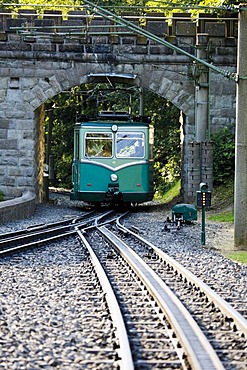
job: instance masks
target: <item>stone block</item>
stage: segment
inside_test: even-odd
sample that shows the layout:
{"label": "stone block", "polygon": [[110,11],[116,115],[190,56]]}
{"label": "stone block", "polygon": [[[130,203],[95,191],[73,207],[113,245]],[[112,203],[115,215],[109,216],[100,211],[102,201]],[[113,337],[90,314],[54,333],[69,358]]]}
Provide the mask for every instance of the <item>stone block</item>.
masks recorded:
{"label": "stone block", "polygon": [[111,53],[112,51],[112,47],[111,45],[99,44],[100,45],[96,44],[92,45],[86,45],[85,48],[86,52],[89,53]]}
{"label": "stone block", "polygon": [[29,24],[32,24],[33,20],[37,18],[37,14],[35,9],[18,9],[18,17],[21,18],[25,18]]}
{"label": "stone block", "polygon": [[136,41],[137,45],[146,45],[148,44],[148,40],[145,36],[139,35],[138,34]]}
{"label": "stone block", "polygon": [[234,37],[228,37],[226,38],[225,39],[225,46],[228,47],[237,47],[237,39]]}
{"label": "stone block", "polygon": [[7,129],[1,129],[0,127],[0,140],[3,139],[5,139],[6,141],[7,137]]}
{"label": "stone block", "polygon": [[72,43],[71,44],[67,43],[65,44],[59,45],[59,52],[67,52],[82,53],[83,51],[83,45]]}
{"label": "stone block", "polygon": [[87,18],[86,10],[74,11],[70,10],[68,13],[68,20],[73,20],[78,21],[82,23],[86,24]]}
{"label": "stone block", "polygon": [[237,46],[233,47],[228,47],[224,46],[226,47],[217,47],[216,51],[218,55],[224,56],[228,56],[233,55],[233,56],[237,55]]}
{"label": "stone block", "polygon": [[225,22],[220,22],[222,23],[216,22],[205,22],[205,32],[209,34],[210,37],[223,37],[224,39],[226,32],[226,27]]}
{"label": "stone block", "polygon": [[6,21],[6,32],[10,32],[15,33],[20,32],[20,30],[26,31],[25,30],[27,27],[27,18],[7,18]]}
{"label": "stone block", "polygon": [[109,32],[111,24],[110,21],[101,19],[93,19],[90,23],[88,31],[91,36],[94,34],[100,34],[105,32]]}
{"label": "stone block", "polygon": [[86,26],[85,21],[81,19],[75,20],[67,19],[69,20],[63,20],[62,23],[61,27],[58,28],[58,32],[60,32],[66,34],[73,34],[84,33],[86,28]]}
{"label": "stone block", "polygon": [[101,35],[93,36],[93,35],[91,36],[92,44],[97,44],[95,43],[103,45],[108,44],[109,38],[108,40],[108,36],[99,36]]}
{"label": "stone block", "polygon": [[215,14],[204,13],[200,13],[199,15],[198,28],[198,33],[205,33],[205,23],[208,22],[213,22],[215,17],[216,19],[217,17],[217,15]]}
{"label": "stone block", "polygon": [[54,25],[55,27],[54,20],[52,19],[35,19],[34,22],[34,27],[36,27],[36,32],[53,33],[54,31]]}
{"label": "stone block", "polygon": [[4,32],[0,32],[0,42],[5,41],[7,41],[7,34]]}
{"label": "stone block", "polygon": [[9,121],[5,119],[0,119],[0,129],[8,129],[9,127]]}
{"label": "stone block", "polygon": [[133,46],[132,49],[132,53],[135,54],[143,54],[143,55],[147,54],[147,47],[145,46],[139,45],[135,45],[137,46]]}
{"label": "stone block", "polygon": [[124,45],[128,45],[126,44],[132,45],[136,44],[136,37],[132,37],[130,36],[122,37],[121,35],[120,39],[120,43]]}
{"label": "stone block", "polygon": [[64,37],[60,35],[52,35],[51,38],[51,43],[62,44],[64,43]]}
{"label": "stone block", "polygon": [[176,23],[176,36],[195,36],[196,34],[196,23],[192,22],[178,21]]}
{"label": "stone block", "polygon": [[18,167],[8,167],[8,176],[10,177],[14,177],[21,176],[22,172],[20,168]]}
{"label": "stone block", "polygon": [[36,52],[43,52],[41,51],[48,52],[55,52],[56,50],[56,45],[49,43],[42,43],[38,42],[40,43],[35,43],[33,46],[33,51]]}
{"label": "stone block", "polygon": [[36,37],[35,36],[25,35],[23,37],[23,42],[30,43],[35,43],[36,41]]}
{"label": "stone block", "polygon": [[167,32],[167,23],[164,21],[158,21],[160,20],[155,21],[151,20],[153,21],[147,21],[146,30],[151,33],[158,36],[164,36]]}
{"label": "stone block", "polygon": [[162,46],[156,45],[158,46],[154,45],[150,45],[149,50],[150,54],[156,54],[167,55],[171,55],[173,54],[173,50],[171,48],[164,46],[160,45]]}
{"label": "stone block", "polygon": [[12,186],[16,186],[16,181],[15,183],[16,178],[15,177],[11,177],[8,176],[4,177],[3,182],[5,185],[9,187],[10,185],[10,187]]}
{"label": "stone block", "polygon": [[29,44],[22,42],[7,42],[5,43],[0,43],[0,50],[5,51],[13,51],[11,52],[20,51],[31,51],[32,47],[31,48],[31,44]]}
{"label": "stone block", "polygon": [[16,139],[8,140],[0,139],[0,150],[7,149],[15,149],[17,146],[17,141]]}
{"label": "stone block", "polygon": [[51,21],[55,24],[53,25],[61,25],[62,21],[62,11],[58,10],[44,10],[43,21]]}

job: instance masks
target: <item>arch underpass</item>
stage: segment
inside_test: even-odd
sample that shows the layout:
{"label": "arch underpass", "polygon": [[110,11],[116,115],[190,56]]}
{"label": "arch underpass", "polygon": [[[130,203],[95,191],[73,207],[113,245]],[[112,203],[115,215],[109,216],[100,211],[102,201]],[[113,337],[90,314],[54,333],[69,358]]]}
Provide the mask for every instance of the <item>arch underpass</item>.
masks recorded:
{"label": "arch underpass", "polygon": [[[43,104],[54,96],[75,86],[90,82],[97,76],[110,76],[117,81],[124,79],[127,83],[150,90],[170,101],[184,114],[183,131],[184,136],[182,177],[183,195],[186,202],[193,201],[199,181],[206,175],[211,182],[212,163],[207,162],[207,170],[203,173],[197,157],[202,150],[196,144],[196,131],[200,130],[200,123],[195,122],[196,111],[202,102],[198,101],[196,91],[198,84],[198,67],[187,55],[182,55],[166,46],[132,32],[123,35],[101,34],[91,31],[85,39],[85,33],[71,37],[71,33],[38,32],[34,35],[31,31],[21,32],[13,26],[0,33],[0,144],[0,190],[8,197],[19,196],[25,189],[34,192],[39,198],[42,192],[43,170],[43,132],[42,125],[44,113]],[[176,18],[168,34],[163,32],[166,26],[157,37],[162,37],[184,49],[195,53],[197,32],[208,32],[207,45],[211,45],[210,50],[212,63],[231,72],[236,72],[236,37],[234,27],[230,27],[226,21],[222,33],[222,23],[209,20],[207,25],[204,18],[199,28],[194,27],[193,21]],[[207,129],[206,153],[211,132],[226,126],[233,126],[235,122],[235,81],[226,80],[224,76],[213,71],[210,74],[210,116]],[[158,30],[153,23],[160,26],[166,21],[154,17],[147,21],[147,27]],[[197,169],[201,174],[196,177]]]}

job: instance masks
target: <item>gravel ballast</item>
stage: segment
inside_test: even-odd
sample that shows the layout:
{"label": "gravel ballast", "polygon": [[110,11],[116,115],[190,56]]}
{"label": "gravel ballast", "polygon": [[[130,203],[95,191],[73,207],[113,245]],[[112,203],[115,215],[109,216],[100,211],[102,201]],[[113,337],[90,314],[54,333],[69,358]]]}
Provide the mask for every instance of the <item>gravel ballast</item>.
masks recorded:
{"label": "gravel ballast", "polygon": [[[83,349],[90,345],[90,333],[86,338],[82,335],[86,325],[90,330],[90,321],[86,321],[86,316],[90,314],[92,307],[88,307],[84,291],[85,281],[83,277],[86,272],[85,257],[79,243],[71,244],[68,239],[60,243],[53,243],[52,247],[43,247],[37,251],[30,251],[19,256],[6,257],[0,261],[1,286],[0,291],[0,369],[80,369],[86,358],[86,353]],[[232,261],[225,257],[217,247],[217,236],[222,230],[221,225],[213,224],[207,224],[207,231],[208,237],[205,247],[200,244],[200,221],[190,226],[185,226],[176,232],[164,233],[164,224],[167,214],[162,207],[155,206],[152,212],[144,206],[141,213],[132,213],[124,223],[137,227],[142,235],[171,256],[177,259],[194,273],[205,281],[220,281],[219,289],[224,289],[239,300],[246,301],[247,291],[247,266]],[[78,204],[74,203],[74,208],[68,208],[71,204],[68,197],[52,193],[51,197],[56,203],[38,205],[34,215],[28,219],[10,222],[0,226],[1,234],[39,224],[62,220],[69,217],[80,215],[84,208],[75,208]]]}

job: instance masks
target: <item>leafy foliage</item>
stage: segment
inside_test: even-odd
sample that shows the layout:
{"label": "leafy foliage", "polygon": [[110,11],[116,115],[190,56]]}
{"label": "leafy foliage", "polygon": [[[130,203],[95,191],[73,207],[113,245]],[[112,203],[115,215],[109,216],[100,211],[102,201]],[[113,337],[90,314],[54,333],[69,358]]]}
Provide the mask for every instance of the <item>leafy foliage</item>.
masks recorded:
{"label": "leafy foliage", "polygon": [[181,159],[180,136],[180,132],[179,119],[180,111],[168,101],[161,97],[153,95],[153,93],[147,92],[149,98],[146,97],[145,101],[149,108],[149,114],[152,118],[152,121],[155,129],[154,144],[154,180],[155,190],[158,195],[162,195],[176,183],[180,177],[180,163]]}
{"label": "leafy foliage", "polygon": [[[170,16],[174,13],[183,12],[185,11],[191,13],[193,17],[200,12],[212,12],[219,11],[222,6],[232,4],[229,0],[226,1],[222,0],[193,0],[187,1],[175,0],[171,1],[155,0],[100,0],[96,2],[98,6],[105,8],[117,14],[128,11],[140,14],[144,14],[147,12],[161,12],[166,16]],[[64,0],[51,0],[44,4],[44,1],[40,0],[23,0],[16,2],[16,0],[9,0],[4,7],[12,8],[10,9],[25,8],[34,6],[38,11],[43,9],[45,4],[45,9],[52,9],[61,10],[65,15],[70,10],[78,10],[85,5],[84,4],[83,0],[66,0],[66,5]],[[92,4],[96,3],[92,0],[89,0]]]}
{"label": "leafy foliage", "polygon": [[224,128],[214,134],[213,139],[213,165],[214,181],[215,185],[221,184],[225,182],[229,177],[233,178],[234,174],[235,164],[235,140],[234,135],[229,128]]}
{"label": "leafy foliage", "polygon": [[72,94],[60,94],[50,101],[46,103],[46,113],[47,113],[45,125],[46,143],[47,145],[49,117],[52,122],[52,128],[51,151],[49,154],[53,155],[54,159],[54,168],[55,176],[54,185],[69,188],[71,187],[71,168],[73,157],[73,128],[76,121],[76,117],[78,113],[78,107],[80,107],[78,96],[74,94],[72,89]]}
{"label": "leafy foliage", "polygon": [[[100,110],[104,110],[113,109],[117,111],[128,111],[129,105],[129,92],[132,96],[132,111],[135,115],[139,114],[139,90],[132,87],[128,89],[118,90],[114,91],[105,85],[101,84],[95,87],[89,85],[85,85],[72,89],[70,93],[60,94],[46,103],[46,120],[45,124],[46,142],[47,145],[49,118],[52,122],[51,154],[54,156],[55,172],[54,186],[69,188],[71,187],[71,169],[73,158],[73,128],[77,118],[81,114],[95,115],[97,104]],[[164,99],[149,91],[144,91],[144,95],[145,115],[150,115],[155,128],[154,157],[155,155],[154,175],[155,189],[158,195],[162,195],[166,191],[179,179],[180,173],[180,151],[179,111],[170,103]]]}

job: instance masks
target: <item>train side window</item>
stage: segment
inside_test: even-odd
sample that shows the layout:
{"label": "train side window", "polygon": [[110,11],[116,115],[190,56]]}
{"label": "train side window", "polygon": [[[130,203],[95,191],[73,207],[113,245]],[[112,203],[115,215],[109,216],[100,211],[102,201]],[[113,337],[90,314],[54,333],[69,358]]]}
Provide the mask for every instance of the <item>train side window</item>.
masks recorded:
{"label": "train side window", "polygon": [[112,133],[106,133],[89,132],[85,133],[85,150],[84,155],[87,157],[95,157],[108,158],[112,157]]}
{"label": "train side window", "polygon": [[119,132],[118,134],[117,132],[116,143],[116,156],[119,158],[143,158],[145,153],[144,140],[144,133],[136,132]]}

